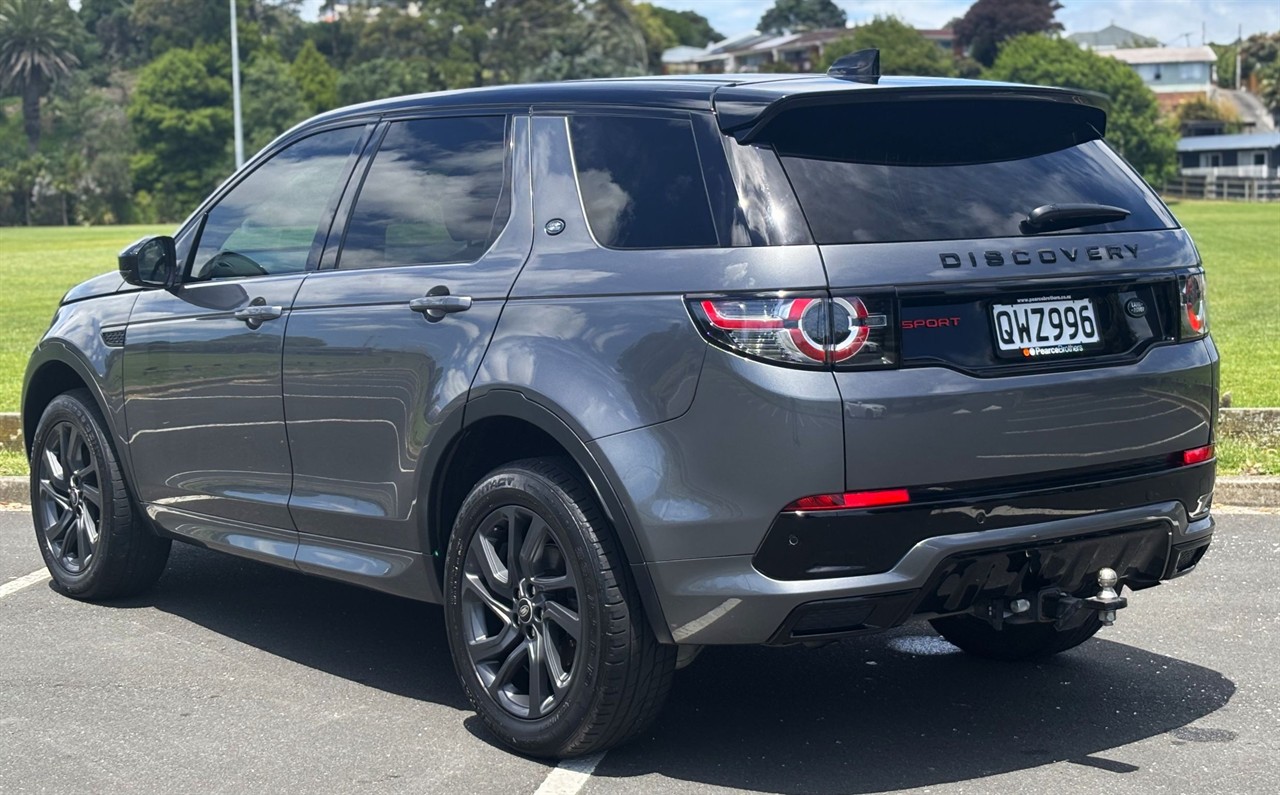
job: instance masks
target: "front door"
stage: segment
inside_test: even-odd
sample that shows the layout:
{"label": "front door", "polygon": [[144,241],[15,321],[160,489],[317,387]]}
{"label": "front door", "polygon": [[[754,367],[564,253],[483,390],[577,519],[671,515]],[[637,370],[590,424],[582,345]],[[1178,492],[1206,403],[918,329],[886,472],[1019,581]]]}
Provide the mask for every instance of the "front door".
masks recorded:
{"label": "front door", "polygon": [[124,359],[125,415],[138,495],[162,525],[182,525],[190,513],[293,531],[287,505],[292,480],[281,393],[281,359],[285,328],[294,299],[328,232],[328,221],[366,131],[363,127],[345,127],[311,135],[287,146],[227,188],[179,237],[179,259],[187,261],[182,284],[174,289],[142,292],[127,327]]}

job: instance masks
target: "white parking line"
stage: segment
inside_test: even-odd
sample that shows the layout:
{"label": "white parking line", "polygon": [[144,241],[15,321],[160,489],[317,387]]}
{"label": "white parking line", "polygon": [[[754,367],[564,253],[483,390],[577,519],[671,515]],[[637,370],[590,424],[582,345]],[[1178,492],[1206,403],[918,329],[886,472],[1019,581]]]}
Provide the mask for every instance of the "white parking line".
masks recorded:
{"label": "white parking line", "polygon": [[50,575],[46,569],[41,569],[5,583],[0,584],[0,600],[30,586],[44,582],[50,579]]}
{"label": "white parking line", "polygon": [[594,770],[606,754],[602,753],[563,761],[551,771],[536,791],[534,795],[575,795],[585,786]]}

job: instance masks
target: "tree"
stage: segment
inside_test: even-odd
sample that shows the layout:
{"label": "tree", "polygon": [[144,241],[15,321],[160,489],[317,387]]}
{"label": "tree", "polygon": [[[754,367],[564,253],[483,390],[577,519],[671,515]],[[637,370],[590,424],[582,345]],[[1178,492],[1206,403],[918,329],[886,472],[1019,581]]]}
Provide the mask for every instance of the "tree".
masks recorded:
{"label": "tree", "polygon": [[675,36],[676,44],[689,46],[704,47],[710,43],[724,40],[724,36],[713,28],[705,17],[692,10],[679,11],[646,3],[637,3],[636,9],[645,8],[655,15]]}
{"label": "tree", "polygon": [[132,160],[136,186],[154,197],[159,205],[157,212],[161,218],[176,219],[188,212],[229,171],[231,163],[227,145],[232,135],[232,124],[229,69],[224,50],[201,46],[195,50],[171,49],[141,70],[128,110],[128,117],[135,134],[138,152]]}
{"label": "tree", "polygon": [[584,9],[585,22],[580,50],[562,79],[605,77],[639,76],[647,73],[648,58],[645,37],[635,18],[630,0],[594,0]]}
{"label": "tree", "polygon": [[1273,61],[1257,70],[1259,78],[1259,94],[1264,104],[1273,115],[1280,115],[1280,62]]}
{"label": "tree", "polygon": [[290,68],[290,73],[300,92],[302,100],[310,113],[319,113],[337,107],[337,88],[338,72],[328,62],[316,47],[314,41],[307,39]]}
{"label": "tree", "polygon": [[970,55],[985,66],[991,66],[995,61],[1000,43],[1017,35],[1029,33],[1050,33],[1062,30],[1062,25],[1054,20],[1055,13],[1063,7],[1057,0],[977,0],[953,28],[958,41],[962,46],[971,50]]}
{"label": "tree", "polygon": [[1228,88],[1235,88],[1235,71],[1237,52],[1237,44],[1222,45],[1212,43],[1208,45],[1214,50],[1217,57],[1216,72],[1218,86]]}
{"label": "tree", "polygon": [[65,0],[0,0],[0,88],[16,88],[22,99],[22,111],[29,155],[38,152],[41,133],[40,108],[41,97],[55,81],[70,74],[80,61],[75,51],[84,29]]}
{"label": "tree", "polygon": [[1280,61],[1280,31],[1271,33],[1260,33],[1252,35],[1240,45],[1242,86],[1246,83],[1253,84],[1253,74],[1258,74],[1258,78],[1262,77],[1261,72],[1269,66]]}
{"label": "tree", "polygon": [[1177,132],[1160,119],[1156,97],[1132,68],[1120,61],[1081,48],[1069,41],[1041,35],[1023,34],[1004,43],[994,64],[984,75],[988,79],[1089,90],[1106,94],[1111,101],[1106,138],[1150,183],[1159,184],[1173,172],[1176,154]]}
{"label": "tree", "polygon": [[633,6],[633,17],[644,38],[647,54],[647,65],[650,73],[660,74],[662,70],[662,53],[680,43],[673,31],[666,25],[656,7],[648,3],[639,3]]}
{"label": "tree", "polygon": [[252,152],[259,150],[280,134],[311,114],[297,83],[291,74],[289,66],[277,57],[260,53],[250,60],[244,70],[242,84],[243,122],[247,149]]}
{"label": "tree", "polygon": [[847,20],[846,13],[831,0],[776,0],[775,5],[764,14],[758,24],[758,29],[763,33],[780,34],[788,32],[833,28],[845,28]]}
{"label": "tree", "polygon": [[379,58],[364,62],[342,73],[337,82],[337,96],[339,104],[347,105],[395,96],[419,93],[437,88],[430,65],[423,59],[401,59]]}
{"label": "tree", "polygon": [[[201,44],[220,42],[225,43],[229,36],[230,15],[227,2],[214,0],[134,0],[130,14],[130,24],[135,33],[145,46],[148,55],[154,58],[173,48],[189,49]],[[245,30],[240,30],[241,44],[248,38]]]}
{"label": "tree", "polygon": [[1173,117],[1184,133],[1198,121],[1222,122],[1221,130],[1225,133],[1239,133],[1242,127],[1239,114],[1231,103],[1211,100],[1203,95],[1180,102],[1173,112]]}
{"label": "tree", "polygon": [[881,51],[881,69],[883,74],[941,76],[955,76],[956,69],[951,55],[936,44],[925,38],[911,26],[894,17],[876,17],[873,21],[853,29],[852,35],[834,41],[825,48],[823,58],[815,71],[824,71],[838,58],[861,49],[876,48]]}
{"label": "tree", "polygon": [[490,8],[490,22],[494,35],[486,54],[486,66],[494,83],[523,82],[617,76],[641,75],[646,73],[647,53],[644,37],[633,15],[629,0],[594,0],[584,5],[572,0],[494,0]]}

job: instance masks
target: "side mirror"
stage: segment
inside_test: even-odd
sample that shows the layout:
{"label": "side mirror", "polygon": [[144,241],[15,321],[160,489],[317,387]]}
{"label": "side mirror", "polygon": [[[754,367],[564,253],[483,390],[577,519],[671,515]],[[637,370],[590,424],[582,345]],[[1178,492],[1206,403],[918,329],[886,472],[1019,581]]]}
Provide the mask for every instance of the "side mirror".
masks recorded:
{"label": "side mirror", "polygon": [[174,238],[167,236],[152,236],[136,241],[121,252],[118,257],[119,272],[122,278],[131,285],[156,288],[169,286],[175,278],[177,270],[177,258]]}

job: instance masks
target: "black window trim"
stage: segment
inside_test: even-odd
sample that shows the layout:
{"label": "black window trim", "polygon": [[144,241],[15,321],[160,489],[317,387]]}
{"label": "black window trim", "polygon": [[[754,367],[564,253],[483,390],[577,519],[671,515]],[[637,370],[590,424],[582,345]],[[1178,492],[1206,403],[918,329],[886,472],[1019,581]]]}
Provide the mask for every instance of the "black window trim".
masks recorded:
{"label": "black window trim", "polygon": [[[325,245],[319,260],[318,270],[344,270],[341,265],[342,254],[354,209],[372,164],[392,123],[445,118],[469,118],[501,116],[505,118],[504,143],[505,148],[503,193],[510,197],[514,189],[514,181],[515,117],[529,115],[529,107],[507,105],[478,105],[432,109],[428,108],[407,109],[381,116],[375,129],[367,141],[337,206]],[[493,249],[493,245],[512,221],[509,212],[506,220],[483,255],[471,262],[417,263],[403,263],[372,268],[346,268],[346,272],[374,271],[393,268],[474,265],[483,261]]]}

